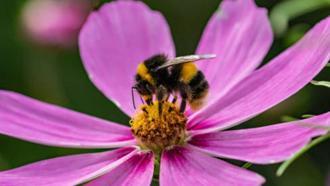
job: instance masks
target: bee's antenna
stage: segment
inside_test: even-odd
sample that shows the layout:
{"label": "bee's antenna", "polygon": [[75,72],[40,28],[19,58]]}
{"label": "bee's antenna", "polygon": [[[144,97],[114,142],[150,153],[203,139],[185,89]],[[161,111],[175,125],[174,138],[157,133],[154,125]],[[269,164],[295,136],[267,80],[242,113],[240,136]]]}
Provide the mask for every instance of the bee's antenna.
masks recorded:
{"label": "bee's antenna", "polygon": [[143,105],[144,103],[145,105],[145,102],[141,95],[140,94],[140,99]]}
{"label": "bee's antenna", "polygon": [[132,96],[133,107],[136,111],[135,98],[134,93],[134,89],[136,89],[136,87],[132,87],[131,90],[131,95],[132,93],[131,97]]}

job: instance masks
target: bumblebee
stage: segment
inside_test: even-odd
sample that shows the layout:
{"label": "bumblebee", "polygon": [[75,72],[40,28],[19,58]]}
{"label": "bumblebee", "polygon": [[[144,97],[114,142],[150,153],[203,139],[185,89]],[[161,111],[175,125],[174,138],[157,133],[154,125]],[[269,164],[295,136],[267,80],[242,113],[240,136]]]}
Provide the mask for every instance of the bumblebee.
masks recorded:
{"label": "bumblebee", "polygon": [[208,91],[209,85],[203,74],[193,62],[204,59],[214,58],[216,55],[192,55],[179,57],[169,60],[165,55],[159,54],[151,57],[138,65],[135,77],[135,84],[132,89],[136,89],[142,98],[148,105],[153,104],[153,99],[154,95],[159,104],[159,111],[161,112],[162,102],[167,101],[172,94],[174,98],[172,101],[174,103],[178,100],[178,94],[181,98],[180,112],[184,112],[186,107],[187,101],[193,110],[199,109],[203,104],[203,102],[207,95]]}

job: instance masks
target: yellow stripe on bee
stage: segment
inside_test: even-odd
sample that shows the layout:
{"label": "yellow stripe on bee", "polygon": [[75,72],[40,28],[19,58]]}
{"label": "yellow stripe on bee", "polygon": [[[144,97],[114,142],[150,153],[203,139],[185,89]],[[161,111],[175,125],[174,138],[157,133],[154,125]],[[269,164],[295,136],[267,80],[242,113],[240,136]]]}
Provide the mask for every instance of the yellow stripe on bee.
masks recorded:
{"label": "yellow stripe on bee", "polygon": [[140,63],[137,68],[137,74],[141,76],[141,78],[147,81],[151,84],[154,85],[154,81],[151,75],[149,74],[148,69],[145,65],[144,63]]}
{"label": "yellow stripe on bee", "polygon": [[195,64],[191,62],[183,64],[181,72],[181,79],[184,83],[188,84],[197,74],[198,70]]}

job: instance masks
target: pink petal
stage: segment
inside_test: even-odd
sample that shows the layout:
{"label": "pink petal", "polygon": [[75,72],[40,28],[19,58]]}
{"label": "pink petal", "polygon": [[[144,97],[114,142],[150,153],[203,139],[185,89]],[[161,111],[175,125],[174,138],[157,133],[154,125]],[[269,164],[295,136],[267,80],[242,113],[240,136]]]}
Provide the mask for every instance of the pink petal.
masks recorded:
{"label": "pink petal", "polygon": [[273,35],[271,27],[267,17],[267,9],[257,7],[253,0],[238,0],[234,1],[226,0],[221,5],[218,11],[211,18],[205,30],[196,53],[203,54],[210,53],[218,55],[215,59],[208,61],[198,63],[199,67],[204,73],[210,84],[209,102],[215,101],[215,97],[222,96],[241,80],[248,75],[260,64],[267,53],[271,45],[273,39]]}
{"label": "pink petal", "polygon": [[106,173],[125,162],[137,153],[137,150],[133,148],[123,148],[118,150],[99,153],[75,155],[68,156],[51,159],[42,161],[7,171],[0,172],[0,185],[7,186],[36,185],[34,186],[58,186],[77,185],[95,178]]}
{"label": "pink petal", "polygon": [[240,84],[233,88],[231,92],[210,106],[196,113],[190,117],[189,126],[193,134],[197,134],[206,133],[234,126],[250,118],[255,116],[279,103],[295,93],[311,81],[313,77],[317,75],[327,63],[330,57],[330,16],[322,21],[307,33],[302,40],[284,52],[262,68],[256,71],[243,80]]}
{"label": "pink petal", "polygon": [[257,128],[226,131],[222,131],[215,133],[206,134],[194,136],[189,143],[195,146],[195,148],[216,156],[240,160],[254,163],[263,164],[275,163],[283,161],[289,158],[298,151],[310,141],[312,137],[325,134],[327,131],[319,127],[324,126],[330,126],[330,112],[308,119],[262,127]]}
{"label": "pink petal", "polygon": [[149,186],[152,180],[154,168],[153,153],[142,153],[134,156],[133,157],[103,176],[98,178],[86,185],[87,186],[107,186],[111,185],[116,186],[126,186],[130,185],[135,186]]}
{"label": "pink petal", "polygon": [[134,76],[138,63],[156,54],[163,53],[171,57],[175,56],[175,51],[169,28],[165,19],[159,12],[153,11],[141,2],[127,1],[117,1],[103,5],[99,10],[92,13],[83,27],[80,34],[79,43],[81,55],[86,69],[92,82],[110,99],[116,103],[123,111],[130,115],[134,112],[131,95],[131,87],[133,86]]}
{"label": "pink petal", "polygon": [[227,163],[221,160],[214,158],[202,153],[186,148],[177,148],[163,153],[161,161],[160,176],[160,186],[171,186],[175,185],[186,186],[198,185],[217,186],[234,186],[232,185],[241,186],[249,186],[260,185],[265,181],[262,177],[257,174],[247,170],[235,166]]}
{"label": "pink petal", "polygon": [[0,134],[6,135],[32,142],[47,145],[54,146],[80,148],[107,148],[124,146],[134,144],[134,138],[131,133],[129,128],[127,127],[86,115],[63,108],[35,100],[13,92],[5,91],[0,90]]}

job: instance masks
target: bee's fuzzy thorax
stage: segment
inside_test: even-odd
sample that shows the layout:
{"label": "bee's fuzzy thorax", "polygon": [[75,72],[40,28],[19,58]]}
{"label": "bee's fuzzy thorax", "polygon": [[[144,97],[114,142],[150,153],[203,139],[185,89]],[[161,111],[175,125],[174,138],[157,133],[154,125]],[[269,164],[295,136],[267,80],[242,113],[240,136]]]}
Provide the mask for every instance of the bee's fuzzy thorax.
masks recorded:
{"label": "bee's fuzzy thorax", "polygon": [[181,79],[184,83],[189,84],[191,81],[196,75],[198,71],[198,70],[195,64],[191,62],[189,63],[183,64],[182,66],[181,75]]}

